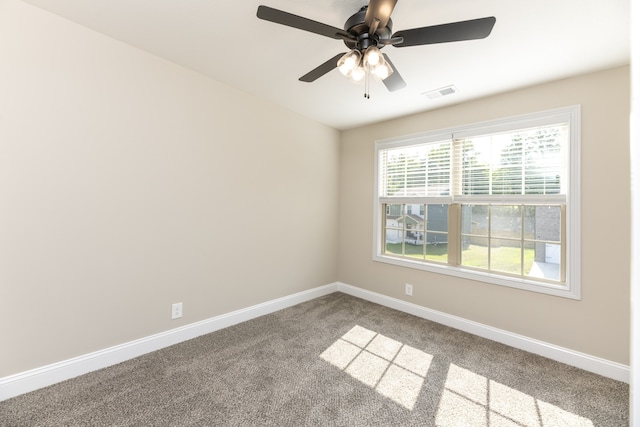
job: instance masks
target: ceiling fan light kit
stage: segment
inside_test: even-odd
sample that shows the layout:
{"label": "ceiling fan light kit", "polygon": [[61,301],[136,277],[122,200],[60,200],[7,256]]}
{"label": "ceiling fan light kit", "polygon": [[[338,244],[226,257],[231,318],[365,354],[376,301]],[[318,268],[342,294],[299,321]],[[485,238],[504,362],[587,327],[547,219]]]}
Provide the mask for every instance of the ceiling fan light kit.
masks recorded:
{"label": "ceiling fan light kit", "polygon": [[368,5],[363,7],[346,21],[343,29],[335,27],[263,5],[259,6],[257,12],[257,18],[343,41],[350,51],[345,54],[338,54],[298,79],[304,82],[312,82],[336,68],[351,81],[357,83],[365,82],[365,98],[369,98],[369,77],[372,76],[382,81],[388,90],[392,92],[404,88],[406,83],[386,54],[381,53],[381,49],[388,45],[403,47],[481,39],[487,37],[491,32],[496,21],[495,17],[483,18],[404,30],[393,33],[391,15],[398,0],[370,0]]}
{"label": "ceiling fan light kit", "polygon": [[364,55],[358,49],[354,49],[346,53],[338,60],[337,65],[340,72],[351,81],[355,83],[360,83],[365,82],[365,98],[369,98],[368,81],[370,75],[380,80],[384,80],[392,74],[393,70],[385,60],[379,49],[376,46],[372,45],[365,50]]}

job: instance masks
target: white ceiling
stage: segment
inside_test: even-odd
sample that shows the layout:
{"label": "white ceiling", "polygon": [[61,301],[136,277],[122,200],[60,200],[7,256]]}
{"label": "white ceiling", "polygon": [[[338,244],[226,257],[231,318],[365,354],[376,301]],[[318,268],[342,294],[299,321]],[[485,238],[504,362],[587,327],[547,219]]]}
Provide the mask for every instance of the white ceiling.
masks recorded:
{"label": "white ceiling", "polygon": [[[344,42],[258,19],[256,15],[257,6],[262,4],[340,28],[368,0],[207,0],[24,0],[85,26],[292,110],[338,129],[346,129],[411,113],[419,112],[542,82],[630,63],[630,0],[399,0],[392,15],[394,31],[490,16],[496,16],[497,22],[490,36],[482,40],[402,48],[388,46],[384,49],[408,84],[404,89],[390,94],[381,82],[372,83],[370,99],[363,99],[363,86],[350,83],[336,69],[312,83],[299,82],[298,78],[338,53],[347,51]],[[434,100],[427,99],[422,93],[453,84],[459,89],[456,94]]]}

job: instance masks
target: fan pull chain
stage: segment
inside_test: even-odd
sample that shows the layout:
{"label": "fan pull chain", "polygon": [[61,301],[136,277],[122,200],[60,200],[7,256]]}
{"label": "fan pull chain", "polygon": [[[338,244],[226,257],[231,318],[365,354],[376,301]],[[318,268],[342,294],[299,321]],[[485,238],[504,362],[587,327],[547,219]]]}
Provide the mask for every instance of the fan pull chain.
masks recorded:
{"label": "fan pull chain", "polygon": [[365,91],[364,96],[366,99],[370,99],[370,75],[368,67],[366,68],[365,69]]}

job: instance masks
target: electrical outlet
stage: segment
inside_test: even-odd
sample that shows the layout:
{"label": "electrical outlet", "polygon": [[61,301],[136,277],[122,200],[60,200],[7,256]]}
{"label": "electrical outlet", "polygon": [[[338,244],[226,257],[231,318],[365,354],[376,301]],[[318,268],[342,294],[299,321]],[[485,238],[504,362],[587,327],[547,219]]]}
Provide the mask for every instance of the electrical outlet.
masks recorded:
{"label": "electrical outlet", "polygon": [[180,303],[176,303],[172,304],[171,320],[172,319],[177,319],[182,317],[183,308],[183,304],[181,301]]}
{"label": "electrical outlet", "polygon": [[405,284],[405,291],[406,295],[411,296],[413,295],[413,286],[410,284]]}

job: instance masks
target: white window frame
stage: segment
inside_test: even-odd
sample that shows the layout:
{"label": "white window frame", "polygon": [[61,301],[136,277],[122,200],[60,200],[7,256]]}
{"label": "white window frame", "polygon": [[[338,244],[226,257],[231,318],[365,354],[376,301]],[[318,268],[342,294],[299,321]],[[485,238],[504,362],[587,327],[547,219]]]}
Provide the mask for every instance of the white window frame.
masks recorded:
{"label": "white window frame", "polygon": [[[458,277],[466,279],[578,300],[581,299],[580,260],[580,185],[581,181],[580,166],[580,105],[568,107],[484,122],[426,132],[418,134],[376,141],[374,158],[373,261]],[[564,121],[569,124],[568,173],[569,183],[566,193],[566,214],[565,218],[566,246],[565,284],[554,284],[526,278],[517,278],[503,275],[493,272],[473,270],[459,266],[396,257],[383,254],[383,228],[382,203],[379,193],[379,156],[381,150],[408,145],[440,141],[462,137],[501,132],[551,124]],[[545,202],[545,197],[532,196],[531,203]],[[395,203],[416,203],[412,200],[399,198]],[[422,198],[422,203],[430,203],[426,198]],[[548,201],[552,205],[553,194]],[[434,199],[433,203],[443,203]],[[464,198],[458,198],[464,203]]]}

